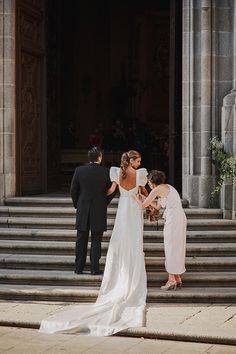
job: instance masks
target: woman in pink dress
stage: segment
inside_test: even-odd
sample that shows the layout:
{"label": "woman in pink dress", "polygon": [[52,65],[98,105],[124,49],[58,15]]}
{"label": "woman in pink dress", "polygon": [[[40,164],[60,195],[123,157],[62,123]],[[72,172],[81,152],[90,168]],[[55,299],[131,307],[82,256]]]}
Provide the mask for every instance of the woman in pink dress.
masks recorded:
{"label": "woman in pink dress", "polygon": [[[164,229],[164,240],[165,262],[165,267],[168,274],[168,280],[166,284],[160,288],[163,290],[167,290],[176,289],[177,286],[182,286],[181,274],[182,274],[186,271],[185,266],[186,240],[186,216],[183,209],[180,197],[175,188],[170,185],[165,183],[166,178],[164,172],[155,170],[152,170],[147,176],[149,185],[152,190],[148,197],[141,196],[142,202],[137,196],[136,199],[142,209],[150,205],[159,210],[162,208],[166,208],[163,216],[165,220]],[[158,198],[157,202],[153,201]]]}

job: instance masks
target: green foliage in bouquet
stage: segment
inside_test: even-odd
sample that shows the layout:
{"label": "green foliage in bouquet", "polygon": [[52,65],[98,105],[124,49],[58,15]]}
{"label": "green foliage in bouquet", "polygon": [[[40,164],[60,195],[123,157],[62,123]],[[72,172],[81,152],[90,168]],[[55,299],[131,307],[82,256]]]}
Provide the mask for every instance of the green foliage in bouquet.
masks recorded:
{"label": "green foliage in bouquet", "polygon": [[216,197],[219,193],[223,184],[224,181],[228,179],[232,179],[233,184],[234,183],[236,174],[236,156],[234,155],[229,154],[225,152],[223,143],[220,141],[218,137],[213,137],[210,142],[211,146],[213,163],[215,166],[218,173],[216,186],[214,190],[212,191],[211,196],[212,198]]}

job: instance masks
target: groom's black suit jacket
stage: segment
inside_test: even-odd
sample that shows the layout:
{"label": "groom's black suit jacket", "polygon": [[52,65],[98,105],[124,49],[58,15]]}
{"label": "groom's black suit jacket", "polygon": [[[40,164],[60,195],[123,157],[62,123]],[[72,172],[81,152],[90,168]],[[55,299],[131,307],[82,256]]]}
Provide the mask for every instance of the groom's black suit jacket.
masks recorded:
{"label": "groom's black suit jacket", "polygon": [[107,205],[111,200],[115,193],[108,197],[106,197],[106,192],[111,185],[108,168],[107,168],[95,163],[89,163],[88,165],[82,166],[76,168],[72,181],[70,191],[74,206],[77,210],[76,217],[76,229],[82,231],[86,231],[90,229],[93,232],[101,233],[107,229]]}

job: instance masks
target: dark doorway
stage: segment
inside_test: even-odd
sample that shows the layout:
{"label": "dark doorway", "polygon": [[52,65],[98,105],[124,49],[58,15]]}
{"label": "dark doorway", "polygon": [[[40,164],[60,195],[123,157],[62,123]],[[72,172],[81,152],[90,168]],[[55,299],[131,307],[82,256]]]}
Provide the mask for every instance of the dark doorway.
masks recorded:
{"label": "dark doorway", "polygon": [[[45,28],[43,62],[45,73],[42,72],[41,80],[45,79],[45,89],[42,100],[45,108],[40,110],[40,126],[44,127],[42,134],[47,150],[47,166],[43,167],[44,175],[46,172],[47,182],[40,191],[54,191],[68,186],[75,166],[87,161],[87,149],[93,145],[100,145],[104,150],[106,165],[119,165],[120,156],[123,151],[134,148],[142,153],[142,164],[149,169],[163,169],[172,183],[181,191],[181,161],[182,157],[181,144],[181,135],[182,131],[181,116],[182,51],[181,47],[182,25],[182,1],[164,0],[160,1],[152,0],[79,0],[75,1],[69,0],[41,0],[46,5],[41,13]],[[27,194],[27,188],[23,193]]]}

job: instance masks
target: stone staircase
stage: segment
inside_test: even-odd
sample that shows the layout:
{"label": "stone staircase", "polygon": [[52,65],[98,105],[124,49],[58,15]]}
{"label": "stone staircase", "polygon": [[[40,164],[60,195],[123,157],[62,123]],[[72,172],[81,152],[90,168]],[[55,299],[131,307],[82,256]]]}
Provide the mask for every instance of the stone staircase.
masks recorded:
{"label": "stone staircase", "polygon": [[[74,244],[76,233],[74,229],[75,219],[75,212],[69,197],[46,197],[8,198],[6,205],[0,207],[0,299],[10,300],[67,301],[87,302],[96,300],[102,276],[92,276],[89,272],[89,257],[87,261],[87,274],[79,275],[74,275]],[[236,302],[236,221],[222,219],[222,211],[218,209],[200,209],[190,208],[185,210],[188,218],[186,272],[183,278],[184,286],[181,290],[165,292],[160,290],[160,285],[164,283],[166,279],[164,264],[163,237],[163,221],[151,224],[145,221],[144,232],[144,250],[146,258],[146,266],[148,278],[148,302],[166,302],[201,303],[205,302],[226,303]],[[114,221],[118,199],[114,199],[108,208],[108,229],[103,238],[101,264],[104,268],[106,254]]]}

